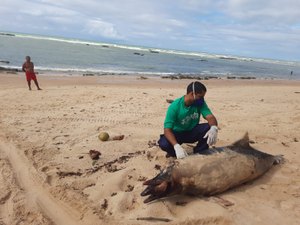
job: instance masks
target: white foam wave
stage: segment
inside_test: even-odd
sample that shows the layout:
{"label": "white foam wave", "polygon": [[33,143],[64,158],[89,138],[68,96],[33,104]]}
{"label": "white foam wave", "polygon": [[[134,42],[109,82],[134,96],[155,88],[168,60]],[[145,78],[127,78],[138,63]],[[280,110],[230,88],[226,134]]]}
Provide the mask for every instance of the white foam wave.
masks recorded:
{"label": "white foam wave", "polygon": [[198,57],[203,58],[220,59],[229,60],[250,61],[258,62],[275,64],[293,66],[300,66],[300,62],[294,61],[288,61],[268,59],[256,58],[236,56],[231,55],[217,54],[213,54],[201,52],[190,52],[177,50],[167,49],[152,48],[139,46],[132,46],[115,44],[109,43],[99,42],[87,41],[76,39],[71,39],[56,37],[43,36],[17,33],[10,33],[16,36],[14,37],[25,38],[29,38],[33,39],[46,40],[78,44],[90,45],[107,47],[127,49],[137,51],[149,51],[154,53],[171,54],[190,56]]}

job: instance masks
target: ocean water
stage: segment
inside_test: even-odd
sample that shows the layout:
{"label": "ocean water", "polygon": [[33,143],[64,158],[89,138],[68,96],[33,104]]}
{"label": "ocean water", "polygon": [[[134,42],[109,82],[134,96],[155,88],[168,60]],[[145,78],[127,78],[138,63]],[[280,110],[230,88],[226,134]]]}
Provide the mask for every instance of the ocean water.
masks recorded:
{"label": "ocean water", "polygon": [[91,73],[102,74],[106,73],[119,74],[132,74],[155,75],[161,76],[166,75],[207,76],[228,77],[228,76],[245,77],[252,77],[266,79],[300,79],[300,62],[294,62],[264,59],[251,58],[211,54],[196,52],[190,52],[162,49],[151,49],[146,47],[118,45],[114,44],[77,40],[20,34],[0,32],[0,61],[8,61],[10,63],[0,62],[0,67],[16,68],[20,69],[24,61],[25,55],[30,55],[37,71],[48,70],[55,72],[61,72],[69,74]]}

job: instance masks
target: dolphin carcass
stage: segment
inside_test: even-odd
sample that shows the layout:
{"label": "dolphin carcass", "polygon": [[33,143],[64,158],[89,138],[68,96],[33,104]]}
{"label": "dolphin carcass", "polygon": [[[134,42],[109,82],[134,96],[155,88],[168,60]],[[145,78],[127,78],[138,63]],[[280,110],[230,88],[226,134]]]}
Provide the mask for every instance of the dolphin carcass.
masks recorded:
{"label": "dolphin carcass", "polygon": [[192,155],[180,160],[175,160],[155,177],[144,182],[144,185],[147,185],[146,189],[140,195],[149,197],[143,202],[147,203],[157,199],[163,198],[171,195],[180,194],[199,195],[208,196],[217,194],[239,185],[255,179],[269,170],[273,164],[278,164],[283,160],[283,156],[276,156],[259,151],[250,146],[248,134],[246,134],[242,139],[229,146],[210,149],[208,151],[209,155]]}

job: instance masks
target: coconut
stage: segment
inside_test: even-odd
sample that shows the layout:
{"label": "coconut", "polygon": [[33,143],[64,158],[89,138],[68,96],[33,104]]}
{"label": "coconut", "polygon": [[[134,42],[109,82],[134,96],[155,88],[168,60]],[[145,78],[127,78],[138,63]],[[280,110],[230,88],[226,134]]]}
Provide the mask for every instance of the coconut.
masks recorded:
{"label": "coconut", "polygon": [[109,138],[109,134],[106,132],[101,132],[98,137],[99,139],[99,140],[103,141],[107,141]]}

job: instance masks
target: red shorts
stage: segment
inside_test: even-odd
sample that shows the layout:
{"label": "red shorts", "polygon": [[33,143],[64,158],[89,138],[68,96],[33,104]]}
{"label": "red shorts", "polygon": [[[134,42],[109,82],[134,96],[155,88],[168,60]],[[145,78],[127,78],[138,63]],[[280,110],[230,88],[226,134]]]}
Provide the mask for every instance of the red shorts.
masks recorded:
{"label": "red shorts", "polygon": [[37,80],[36,76],[34,72],[26,72],[26,77],[27,81],[31,81],[32,80],[36,81]]}

